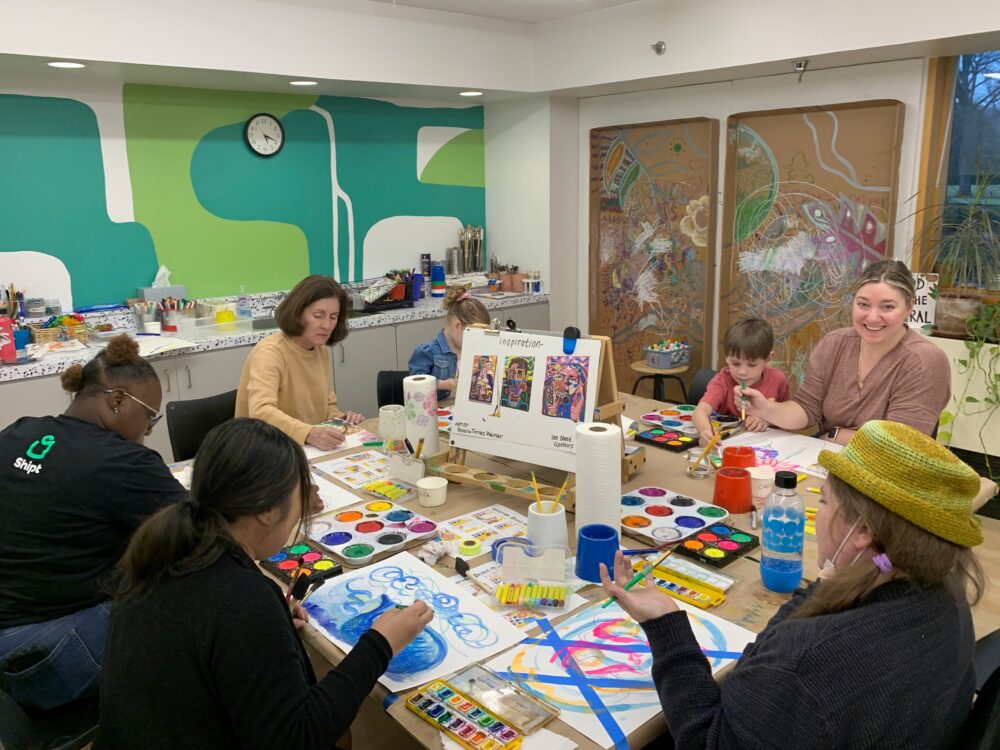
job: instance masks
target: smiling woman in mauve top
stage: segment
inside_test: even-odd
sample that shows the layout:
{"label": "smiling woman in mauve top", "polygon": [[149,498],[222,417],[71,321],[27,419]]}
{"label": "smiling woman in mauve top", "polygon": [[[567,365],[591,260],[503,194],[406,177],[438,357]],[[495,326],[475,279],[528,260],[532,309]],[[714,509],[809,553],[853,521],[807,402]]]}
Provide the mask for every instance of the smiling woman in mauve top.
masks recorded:
{"label": "smiling woman in mauve top", "polygon": [[950,397],[950,365],[943,351],[906,325],[915,297],[914,279],[906,265],[896,260],[883,260],[868,266],[854,285],[851,327],[835,330],[826,335],[813,350],[803,384],[791,400],[783,403],[770,402],[755,389],[746,388],[747,414],[760,417],[777,427],[794,430],[817,424],[826,438],[842,445],[847,443],[858,427],[870,420],[889,420],[909,425],[930,435]]}

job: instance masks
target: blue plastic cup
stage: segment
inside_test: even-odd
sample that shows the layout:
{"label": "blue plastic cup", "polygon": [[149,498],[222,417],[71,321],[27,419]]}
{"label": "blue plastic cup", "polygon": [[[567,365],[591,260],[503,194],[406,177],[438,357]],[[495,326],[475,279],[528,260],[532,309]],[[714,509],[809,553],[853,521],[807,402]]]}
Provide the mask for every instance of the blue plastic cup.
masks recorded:
{"label": "blue plastic cup", "polygon": [[617,530],[604,524],[590,524],[579,529],[578,534],[577,551],[575,571],[577,577],[590,582],[600,583],[600,571],[599,564],[603,562],[607,566],[609,573],[613,573],[614,556],[619,547],[619,536]]}
{"label": "blue plastic cup", "polygon": [[418,300],[422,298],[423,294],[424,275],[415,273],[412,277],[412,296],[414,300]]}
{"label": "blue plastic cup", "polygon": [[16,352],[21,353],[25,351],[30,341],[30,330],[26,329],[18,329],[13,331]]}

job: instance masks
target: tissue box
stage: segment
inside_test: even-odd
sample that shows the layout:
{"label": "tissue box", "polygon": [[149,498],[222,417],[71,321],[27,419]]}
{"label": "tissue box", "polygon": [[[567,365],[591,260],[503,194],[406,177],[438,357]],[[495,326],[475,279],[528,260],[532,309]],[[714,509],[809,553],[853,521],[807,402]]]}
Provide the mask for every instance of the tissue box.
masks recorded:
{"label": "tissue box", "polygon": [[162,287],[142,287],[137,290],[145,302],[158,302],[167,297],[173,297],[178,299],[182,299],[186,298],[186,289],[185,285],[173,285]]}

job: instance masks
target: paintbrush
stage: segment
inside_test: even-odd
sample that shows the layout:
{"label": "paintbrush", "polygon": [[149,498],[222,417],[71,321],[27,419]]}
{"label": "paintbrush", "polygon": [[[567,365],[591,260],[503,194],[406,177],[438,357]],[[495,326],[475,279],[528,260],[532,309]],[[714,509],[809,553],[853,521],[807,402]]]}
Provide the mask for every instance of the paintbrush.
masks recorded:
{"label": "paintbrush", "polygon": [[[629,582],[624,585],[623,590],[629,591],[648,575],[666,559],[670,555],[673,550],[673,546],[677,542],[673,542],[653,563],[648,564],[633,577]],[[611,596],[600,606],[605,609],[618,599],[616,596]]]}
{"label": "paintbrush", "polygon": [[742,378],[741,383],[741,392],[742,397],[741,414],[741,418],[744,422],[746,418],[746,398],[745,394],[746,384],[746,380]]}
{"label": "paintbrush", "polygon": [[687,474],[693,472],[701,463],[722,437],[721,433],[716,433],[710,440],[703,452],[693,464],[687,468]]}
{"label": "paintbrush", "polygon": [[532,480],[536,501],[537,509],[539,513],[543,512],[543,507],[540,501],[540,495],[535,474],[532,470],[531,474]]}
{"label": "paintbrush", "polygon": [[287,603],[292,610],[302,601],[307,594],[310,584],[310,576],[303,575],[299,575],[294,581],[287,596]]}
{"label": "paintbrush", "polygon": [[557,509],[567,485],[569,477],[569,473],[567,473],[558,495],[553,503],[551,508],[550,513],[554,513]]}

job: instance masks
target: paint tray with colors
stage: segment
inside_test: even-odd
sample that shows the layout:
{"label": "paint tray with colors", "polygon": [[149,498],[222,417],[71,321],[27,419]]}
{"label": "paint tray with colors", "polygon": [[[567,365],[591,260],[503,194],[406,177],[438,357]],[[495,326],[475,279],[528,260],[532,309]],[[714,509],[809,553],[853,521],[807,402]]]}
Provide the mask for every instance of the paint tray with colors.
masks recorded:
{"label": "paint tray with colors", "polygon": [[624,494],[621,499],[622,532],[640,538],[651,539],[656,545],[679,540],[696,533],[720,521],[729,515],[725,509],[655,486],[646,486]]}
{"label": "paint tray with colors", "polygon": [[332,559],[326,551],[309,541],[301,541],[283,548],[276,554],[260,563],[264,569],[286,584],[290,582],[293,574],[297,569],[302,568],[302,575],[312,575],[317,574],[323,577],[331,577],[342,573],[343,569],[340,563]]}
{"label": "paint tray with colors", "polygon": [[663,449],[678,453],[698,447],[698,439],[694,436],[689,435],[667,428],[654,427],[637,434],[634,438],[638,442],[646,443]]}
{"label": "paint tray with colors", "polygon": [[310,537],[326,547],[347,564],[353,566],[362,566],[437,534],[438,527],[435,522],[404,507],[388,501],[378,500],[363,505],[313,519],[310,530]]}
{"label": "paint tray with colors", "polygon": [[[693,423],[694,406],[686,405],[680,405],[675,407],[658,411],[646,413],[641,416],[641,420],[647,425],[697,437],[697,430]],[[712,425],[716,430],[733,428],[742,421],[739,417],[721,414],[713,410],[710,416]]]}
{"label": "paint tray with colors", "polygon": [[712,524],[677,546],[674,551],[704,564],[721,569],[740,556],[759,546],[759,537],[724,524]]}
{"label": "paint tray with colors", "polygon": [[406,707],[422,719],[446,734],[459,745],[470,750],[513,750],[521,745],[522,733],[506,720],[490,712],[470,697],[459,692],[452,686],[442,681],[436,681],[419,689],[407,699]]}
{"label": "paint tray with colors", "polygon": [[437,411],[438,423],[439,431],[444,432],[450,432],[453,416],[451,408],[445,407],[440,407]]}

